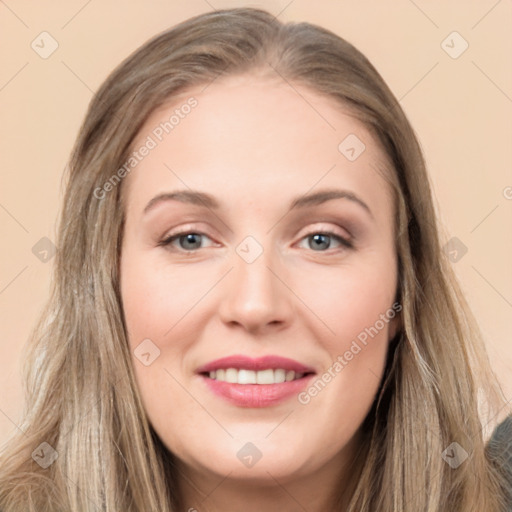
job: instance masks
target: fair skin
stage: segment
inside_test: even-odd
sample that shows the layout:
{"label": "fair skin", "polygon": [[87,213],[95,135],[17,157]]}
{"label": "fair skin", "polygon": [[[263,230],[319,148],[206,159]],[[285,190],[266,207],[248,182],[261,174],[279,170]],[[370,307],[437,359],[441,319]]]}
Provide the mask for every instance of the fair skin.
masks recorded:
{"label": "fair skin", "polygon": [[[332,364],[349,350],[354,340],[393,306],[397,285],[397,261],[395,252],[393,202],[389,186],[376,169],[384,167],[385,157],[368,130],[334,102],[302,86],[251,76],[220,78],[208,86],[187,91],[153,113],[139,133],[132,147],[139,147],[153,131],[192,95],[199,103],[139,164],[125,180],[126,221],[121,256],[121,294],[132,354],[141,341],[149,338],[161,353],[148,367],[132,357],[137,383],[149,421],[163,442],[178,460],[184,510],[214,511],[328,511],[331,493],[342,486],[345,470],[358,446],[358,431],[374,400],[383,374],[389,340],[396,334],[398,315],[385,323],[375,336],[336,373]],[[302,377],[300,389],[278,402],[262,406],[234,403],[214,392],[197,369],[213,360],[237,354],[255,358],[268,355],[286,357],[307,366],[313,372]],[[219,209],[165,199],[144,213],[147,203],[159,194],[178,190],[199,191],[212,195],[220,204]],[[343,189],[360,199],[340,198],[287,211],[293,199],[325,189]],[[355,161],[349,161],[337,148],[348,134],[355,134],[367,147]],[[323,389],[305,403],[297,398],[330,368],[331,377]],[[250,441],[263,456],[251,468],[243,463],[237,452]],[[255,239],[263,251],[252,263],[241,257],[240,247],[256,255],[257,246],[240,244],[248,235]],[[177,237],[167,247],[158,243],[181,231],[197,235]],[[345,247],[335,236],[352,240],[353,248]]]}

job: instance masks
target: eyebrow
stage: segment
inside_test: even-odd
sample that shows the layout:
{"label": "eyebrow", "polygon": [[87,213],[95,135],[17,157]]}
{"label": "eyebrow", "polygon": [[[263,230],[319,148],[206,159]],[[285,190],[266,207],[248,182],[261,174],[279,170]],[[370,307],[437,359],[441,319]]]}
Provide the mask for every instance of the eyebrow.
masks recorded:
{"label": "eyebrow", "polygon": [[[146,214],[160,204],[170,201],[177,201],[183,203],[196,205],[205,207],[209,209],[216,210],[221,208],[220,203],[211,195],[203,192],[191,190],[179,190],[173,192],[161,193],[151,199],[144,209],[143,213]],[[335,199],[347,199],[363,207],[370,216],[374,218],[372,213],[368,205],[364,201],[351,191],[339,189],[325,189],[313,193],[302,195],[292,200],[289,206],[289,210],[305,208],[322,204]]]}

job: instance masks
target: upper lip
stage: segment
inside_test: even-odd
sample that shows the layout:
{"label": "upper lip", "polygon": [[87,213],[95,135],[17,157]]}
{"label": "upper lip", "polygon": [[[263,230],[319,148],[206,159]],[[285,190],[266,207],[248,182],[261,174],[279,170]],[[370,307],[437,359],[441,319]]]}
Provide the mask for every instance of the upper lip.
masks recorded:
{"label": "upper lip", "polygon": [[291,359],[275,355],[268,355],[261,357],[253,358],[243,355],[233,355],[212,361],[204,365],[197,369],[197,373],[206,373],[217,370],[230,368],[251,370],[256,371],[268,369],[277,369],[292,370],[298,373],[315,373],[314,369]]}

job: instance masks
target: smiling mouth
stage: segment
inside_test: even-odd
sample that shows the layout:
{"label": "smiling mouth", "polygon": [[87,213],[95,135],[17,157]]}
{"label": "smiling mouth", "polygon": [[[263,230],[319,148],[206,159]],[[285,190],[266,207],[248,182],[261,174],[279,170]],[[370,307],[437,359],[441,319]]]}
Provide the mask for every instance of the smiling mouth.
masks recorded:
{"label": "smiling mouth", "polygon": [[267,355],[255,358],[240,354],[234,354],[205,364],[196,370],[208,390],[218,397],[237,407],[250,408],[272,407],[291,399],[303,390],[316,373],[315,369],[292,359],[276,355]]}
{"label": "smiling mouth", "polygon": [[246,385],[253,384],[265,385],[280,384],[285,382],[289,382],[301,379],[304,377],[312,374],[312,372],[297,372],[280,368],[274,369],[270,368],[257,371],[245,369],[229,368],[200,373],[204,376],[215,381]]}

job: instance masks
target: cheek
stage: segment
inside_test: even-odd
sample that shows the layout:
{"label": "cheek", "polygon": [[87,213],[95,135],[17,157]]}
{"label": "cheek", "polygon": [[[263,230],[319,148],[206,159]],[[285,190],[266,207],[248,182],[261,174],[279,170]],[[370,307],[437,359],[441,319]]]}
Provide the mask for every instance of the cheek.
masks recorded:
{"label": "cheek", "polygon": [[123,308],[136,380],[145,409],[151,422],[158,425],[158,420],[167,416],[170,409],[170,398],[179,403],[182,416],[187,415],[189,398],[183,391],[178,383],[187,361],[187,352],[194,338],[196,323],[190,320],[194,318],[194,307],[211,286],[210,279],[203,280],[198,273],[186,272],[184,268],[176,267],[162,267],[162,263],[140,253],[133,253],[127,250],[121,263],[121,292],[123,303]]}
{"label": "cheek", "polygon": [[123,299],[123,307],[132,347],[147,337],[153,340],[159,345],[170,336],[176,325],[185,317],[207,288],[207,284],[200,279],[191,279],[191,274],[178,267],[171,269],[160,269],[158,263],[146,258],[128,255],[124,260],[121,270],[121,291]]}
{"label": "cheek", "polygon": [[316,329],[318,342],[329,355],[323,373],[319,375],[299,401],[309,407],[327,423],[344,418],[352,418],[355,425],[362,421],[370,406],[378,389],[384,370],[389,340],[393,331],[392,327],[398,316],[394,302],[397,275],[393,272],[394,264],[393,258],[387,260],[380,258],[334,272],[330,269],[316,272],[315,278],[303,282],[302,296],[313,311],[318,312],[319,321]]}
{"label": "cheek", "polygon": [[324,308],[330,308],[331,316],[324,311],[335,334],[327,334],[321,338],[322,348],[329,354],[323,370],[298,397],[299,402],[310,417],[315,418],[315,424],[332,443],[326,450],[340,450],[356,432],[366,417],[376,396],[384,371],[390,336],[391,321],[395,314],[392,305],[393,295],[386,289],[377,290],[372,286],[356,286],[352,287],[346,286],[332,289],[333,294],[330,299],[325,301]]}
{"label": "cheek", "polygon": [[[310,310],[316,312],[319,325],[324,327],[323,343],[332,355],[337,354],[348,349],[351,341],[359,337],[364,340],[365,333],[377,323],[377,330],[385,335],[395,314],[391,308],[395,297],[397,276],[393,270],[394,264],[390,257],[389,264],[382,260],[338,269],[320,268],[313,273],[303,272],[303,276],[312,276],[306,279],[301,277],[299,288],[301,297]],[[382,324],[382,314],[385,318]]]}

